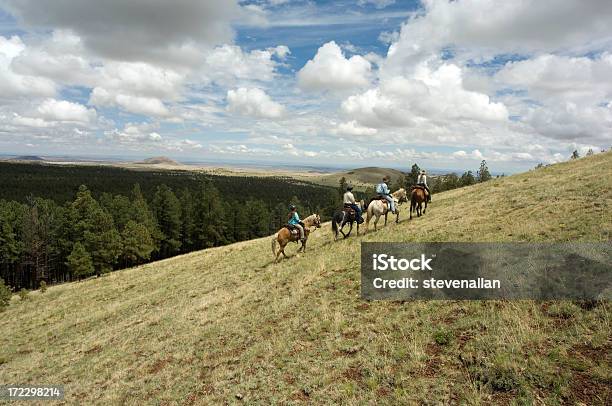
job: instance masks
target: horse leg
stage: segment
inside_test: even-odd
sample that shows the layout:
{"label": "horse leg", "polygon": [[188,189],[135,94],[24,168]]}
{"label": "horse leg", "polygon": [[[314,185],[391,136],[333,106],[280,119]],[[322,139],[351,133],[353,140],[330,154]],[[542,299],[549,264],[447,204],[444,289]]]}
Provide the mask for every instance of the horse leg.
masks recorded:
{"label": "horse leg", "polygon": [[423,214],[425,214],[427,209],[428,203],[427,198],[425,201],[425,206],[423,212]]}
{"label": "horse leg", "polygon": [[346,239],[349,235],[350,236],[353,226],[353,222],[351,220],[350,224],[350,228],[348,232],[345,236]]}
{"label": "horse leg", "polygon": [[282,252],[284,255],[283,248],[284,248],[282,244],[280,242],[279,244],[279,248],[277,252],[276,253],[275,259],[275,263],[278,263],[279,261],[279,257]]}
{"label": "horse leg", "polygon": [[343,229],[346,223],[342,222],[344,223],[341,223],[341,227],[339,229],[340,233],[342,233],[344,239],[345,238],[348,236],[344,233]]}
{"label": "horse leg", "polygon": [[374,228],[376,232],[377,230],[377,224],[379,220],[380,216],[379,214],[378,216],[376,216],[374,223]]}
{"label": "horse leg", "polygon": [[396,209],[396,221],[394,222],[399,223],[399,210]]}
{"label": "horse leg", "polygon": [[388,215],[389,212],[387,212],[389,211],[385,212],[385,220],[384,224],[385,226],[387,225]]}

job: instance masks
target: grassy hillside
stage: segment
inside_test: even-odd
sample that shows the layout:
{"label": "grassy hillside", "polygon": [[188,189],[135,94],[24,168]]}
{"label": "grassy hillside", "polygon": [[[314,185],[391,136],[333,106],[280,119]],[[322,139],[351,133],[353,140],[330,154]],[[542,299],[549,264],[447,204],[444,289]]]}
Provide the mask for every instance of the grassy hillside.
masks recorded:
{"label": "grassy hillside", "polygon": [[119,272],[98,279],[52,287],[44,294],[33,292],[28,300],[13,299],[13,303],[0,317],[0,383],[65,383],[68,404],[142,404],[273,403],[486,404],[610,404],[612,377],[610,304],[589,306],[568,302],[499,301],[363,302],[359,297],[359,241],[609,241],[612,228],[612,154],[607,153],[433,196],[435,201],[425,217],[408,221],[405,205],[401,221],[363,236],[333,243],[329,225],[313,233],[308,252],[274,265],[269,237],[203,251]]}

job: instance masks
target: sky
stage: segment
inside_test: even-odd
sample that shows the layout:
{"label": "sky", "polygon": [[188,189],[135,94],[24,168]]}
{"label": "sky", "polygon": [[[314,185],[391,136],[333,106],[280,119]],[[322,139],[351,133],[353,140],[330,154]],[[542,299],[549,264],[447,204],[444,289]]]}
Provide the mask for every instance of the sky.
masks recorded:
{"label": "sky", "polygon": [[59,0],[42,2],[34,0],[0,0],[0,152],[5,154],[146,157],[164,155],[182,161],[255,162],[335,167],[385,166],[408,169],[414,162],[425,168],[476,169],[483,158],[494,172],[515,172],[568,159],[572,151],[607,150],[612,144],[612,3],[608,0],[505,1],[481,0],[342,0],[338,1],[286,0],[172,0]]}

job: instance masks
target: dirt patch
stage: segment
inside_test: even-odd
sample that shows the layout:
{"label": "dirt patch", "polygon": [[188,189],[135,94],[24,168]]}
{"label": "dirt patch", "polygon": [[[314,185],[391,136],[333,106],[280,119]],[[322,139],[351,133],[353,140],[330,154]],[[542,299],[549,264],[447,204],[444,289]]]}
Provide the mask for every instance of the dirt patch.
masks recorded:
{"label": "dirt patch", "polygon": [[463,349],[467,342],[473,339],[474,337],[474,332],[472,331],[467,330],[465,331],[461,331],[457,333],[456,338],[457,343],[460,349]]}
{"label": "dirt patch", "polygon": [[595,380],[590,376],[588,374],[579,372],[573,374],[572,384],[570,388],[571,392],[571,399],[575,402],[579,402],[588,405],[609,405],[612,398],[612,381],[604,382]]}
{"label": "dirt patch", "polygon": [[606,343],[602,348],[595,348],[588,344],[583,344],[577,345],[573,347],[573,351],[578,354],[582,357],[596,362],[603,359],[610,363],[612,356],[612,346],[610,343]]}
{"label": "dirt patch", "polygon": [[356,330],[350,330],[342,332],[342,336],[345,338],[351,339],[355,339],[359,337],[360,333],[360,331]]}
{"label": "dirt patch", "polygon": [[95,346],[89,349],[84,351],[84,353],[88,355],[91,354],[97,353],[101,351],[102,349],[103,348],[99,345],[95,345]]}
{"label": "dirt patch", "polygon": [[158,373],[165,368],[165,366],[173,360],[172,357],[169,357],[164,359],[160,359],[154,362],[148,369],[148,373],[150,374],[154,374]]}
{"label": "dirt patch", "polygon": [[295,392],[290,396],[290,400],[298,402],[305,402],[309,401],[309,398],[310,394],[306,391],[303,389],[300,390]]}
{"label": "dirt patch", "polygon": [[377,396],[382,397],[387,397],[391,395],[391,389],[385,386],[381,386],[377,388],[376,392]]}
{"label": "dirt patch", "polygon": [[359,366],[355,366],[349,368],[342,373],[342,377],[346,379],[358,382],[362,382],[364,377],[363,369]]}
{"label": "dirt patch", "polygon": [[441,364],[440,355],[442,351],[441,347],[435,344],[428,344],[425,350],[426,353],[429,357],[425,363],[421,370],[421,375],[426,377],[431,378],[435,377],[440,370]]}

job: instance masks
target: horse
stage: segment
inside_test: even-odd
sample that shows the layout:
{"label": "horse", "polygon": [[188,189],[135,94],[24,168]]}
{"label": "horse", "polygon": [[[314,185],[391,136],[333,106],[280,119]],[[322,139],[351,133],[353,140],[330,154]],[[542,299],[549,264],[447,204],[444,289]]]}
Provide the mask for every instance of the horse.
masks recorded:
{"label": "horse", "polygon": [[[387,223],[387,218],[389,209],[386,200],[382,199],[372,199],[368,205],[367,209],[366,228],[366,232],[368,231],[369,227],[370,220],[375,217],[374,226],[375,232],[377,229],[377,225],[380,216],[384,214],[385,218],[385,226]],[[396,223],[400,222],[399,221],[399,205],[404,202],[407,202],[407,197],[405,188],[401,188],[395,192],[391,193],[396,205]]]}
{"label": "horse", "polygon": [[[356,213],[348,213],[345,207],[344,210],[335,212],[332,218],[332,230],[334,234],[334,240],[337,241],[338,237],[338,232],[342,233],[343,237],[346,238],[352,233],[353,223],[356,222]],[[364,211],[365,203],[362,199],[358,204],[362,212],[362,217]],[[343,228],[348,222],[350,224],[350,228],[347,234],[343,233]],[[359,235],[359,223],[357,223],[357,235]]]}
{"label": "horse", "polygon": [[[292,233],[287,227],[284,227],[273,236],[271,245],[273,254],[275,257],[275,263],[279,262],[279,257],[281,252],[286,259],[287,257],[284,251],[287,244],[292,241],[297,243],[300,239],[299,234]],[[307,239],[310,232],[315,230],[319,227],[321,227],[321,220],[319,214],[313,214],[302,220],[304,227],[304,240],[298,250],[299,251],[305,252]],[[276,244],[278,243],[280,247],[278,251],[276,249]],[[312,226],[314,229],[310,230]]]}
{"label": "horse", "polygon": [[[413,186],[411,192],[410,218],[412,220],[412,216],[413,208],[416,212],[418,217],[426,213],[427,205],[428,204],[426,192],[423,187]],[[422,209],[422,203],[426,203],[424,209]]]}

